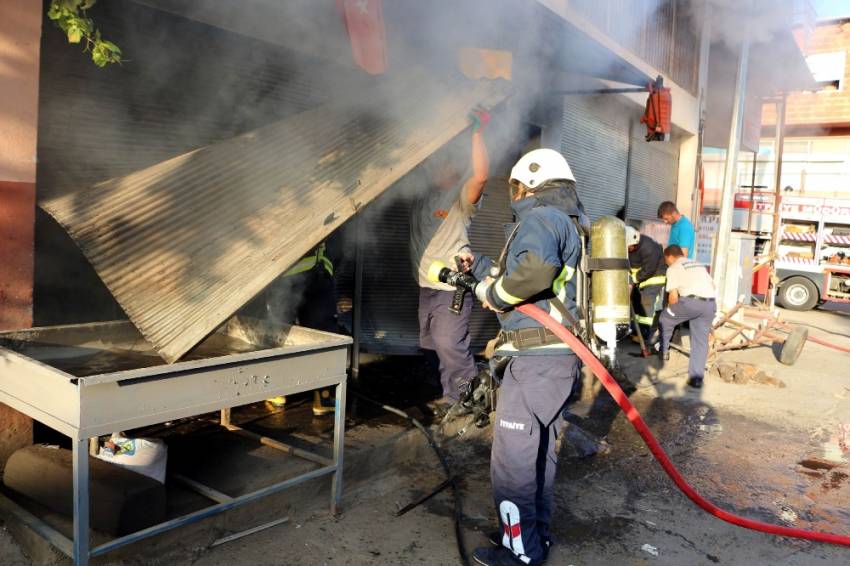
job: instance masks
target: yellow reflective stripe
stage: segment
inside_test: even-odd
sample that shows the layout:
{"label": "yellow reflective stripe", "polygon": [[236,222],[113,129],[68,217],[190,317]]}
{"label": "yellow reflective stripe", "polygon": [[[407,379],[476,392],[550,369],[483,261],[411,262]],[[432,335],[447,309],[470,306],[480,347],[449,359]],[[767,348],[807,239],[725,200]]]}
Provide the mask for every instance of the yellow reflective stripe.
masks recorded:
{"label": "yellow reflective stripe", "polygon": [[283,274],[283,277],[293,276],[308,271],[321,264],[324,269],[332,276],[334,275],[334,269],[333,264],[325,254],[326,245],[322,242],[316,249],[315,253],[304,257],[300,260],[292,267]]}
{"label": "yellow reflective stripe", "polygon": [[638,282],[637,281],[637,275],[640,270],[639,266],[638,268],[631,268],[630,273],[631,281],[634,283]]}
{"label": "yellow reflective stripe", "polygon": [[635,315],[635,319],[638,324],[643,325],[649,326],[653,324],[654,317],[647,317],[643,316]]}
{"label": "yellow reflective stripe", "polygon": [[561,272],[558,276],[554,281],[552,287],[553,292],[558,296],[564,288],[567,282],[571,280],[575,273],[575,269],[568,265],[565,265]]}
{"label": "yellow reflective stripe", "polygon": [[503,284],[503,278],[499,278],[495,285],[495,291],[500,300],[510,305],[515,305],[521,303],[524,299],[514,296],[509,293],[504,289]]}
{"label": "yellow reflective stripe", "polygon": [[661,285],[666,285],[666,276],[662,275],[656,275],[644,281],[639,284],[639,289],[642,289],[648,286]]}

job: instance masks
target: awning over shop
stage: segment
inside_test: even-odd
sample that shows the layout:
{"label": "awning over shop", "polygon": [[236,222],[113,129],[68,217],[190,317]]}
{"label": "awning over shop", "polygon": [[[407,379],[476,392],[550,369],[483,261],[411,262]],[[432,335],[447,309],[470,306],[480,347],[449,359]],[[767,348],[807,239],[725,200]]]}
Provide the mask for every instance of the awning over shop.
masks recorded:
{"label": "awning over shop", "polygon": [[467,111],[478,103],[492,108],[508,95],[505,82],[472,82],[448,86],[423,73],[413,72],[384,82],[351,104],[328,104],[252,132],[169,159],[135,173],[40,203],[70,234],[135,325],[167,361],[174,362],[356,212],[467,127]]}

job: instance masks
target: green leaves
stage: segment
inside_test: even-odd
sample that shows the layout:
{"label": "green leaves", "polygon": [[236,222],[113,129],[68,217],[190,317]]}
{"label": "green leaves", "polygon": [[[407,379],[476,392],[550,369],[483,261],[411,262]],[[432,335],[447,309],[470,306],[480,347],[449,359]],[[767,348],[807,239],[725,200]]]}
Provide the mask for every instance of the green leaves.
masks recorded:
{"label": "green leaves", "polygon": [[47,13],[48,18],[54,21],[59,28],[66,34],[69,43],[76,44],[85,41],[84,51],[90,51],[93,63],[99,67],[104,67],[108,64],[121,62],[121,49],[115,44],[102,38],[100,32],[94,25],[93,21],[86,16],[86,11],[94,5],[97,0],[51,0]]}

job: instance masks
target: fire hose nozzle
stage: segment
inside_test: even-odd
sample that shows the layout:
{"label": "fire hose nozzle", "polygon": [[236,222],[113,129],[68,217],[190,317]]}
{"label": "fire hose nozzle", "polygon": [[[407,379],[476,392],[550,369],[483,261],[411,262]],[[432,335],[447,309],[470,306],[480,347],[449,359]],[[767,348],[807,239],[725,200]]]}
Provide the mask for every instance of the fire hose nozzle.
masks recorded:
{"label": "fire hose nozzle", "polygon": [[428,275],[428,280],[434,283],[443,283],[454,287],[455,291],[452,303],[449,308],[450,312],[459,315],[462,311],[466,292],[470,292],[481,298],[481,292],[486,289],[486,286],[482,286],[478,280],[471,274],[453,270],[449,268],[441,261],[436,261],[429,266]]}

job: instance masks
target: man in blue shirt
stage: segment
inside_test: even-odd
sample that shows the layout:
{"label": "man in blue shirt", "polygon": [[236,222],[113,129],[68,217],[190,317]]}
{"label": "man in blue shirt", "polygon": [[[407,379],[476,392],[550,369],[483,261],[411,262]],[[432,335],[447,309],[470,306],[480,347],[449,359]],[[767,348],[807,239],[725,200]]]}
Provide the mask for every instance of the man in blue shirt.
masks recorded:
{"label": "man in blue shirt", "polygon": [[665,201],[659,206],[657,216],[666,224],[671,226],[668,243],[668,246],[676,245],[681,248],[686,258],[693,259],[695,256],[695,232],[694,227],[690,220],[679,212],[675,204],[669,201]]}

